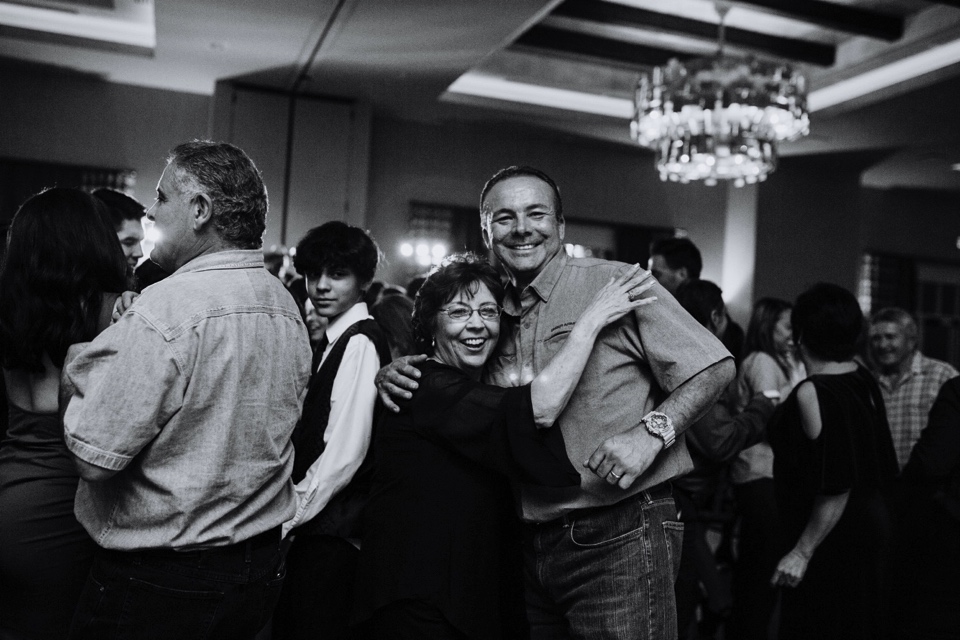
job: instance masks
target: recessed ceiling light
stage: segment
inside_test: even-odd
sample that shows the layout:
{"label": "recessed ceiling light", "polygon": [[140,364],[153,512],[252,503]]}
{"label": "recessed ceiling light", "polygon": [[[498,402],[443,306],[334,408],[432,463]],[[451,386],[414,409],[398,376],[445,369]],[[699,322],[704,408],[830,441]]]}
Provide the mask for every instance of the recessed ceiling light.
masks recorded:
{"label": "recessed ceiling light", "polygon": [[66,9],[52,4],[48,7],[30,4],[16,0],[0,0],[0,26],[6,34],[12,34],[16,37],[37,39],[73,45],[152,56],[156,43],[154,0],[112,0],[106,3],[70,3],[71,7]]}

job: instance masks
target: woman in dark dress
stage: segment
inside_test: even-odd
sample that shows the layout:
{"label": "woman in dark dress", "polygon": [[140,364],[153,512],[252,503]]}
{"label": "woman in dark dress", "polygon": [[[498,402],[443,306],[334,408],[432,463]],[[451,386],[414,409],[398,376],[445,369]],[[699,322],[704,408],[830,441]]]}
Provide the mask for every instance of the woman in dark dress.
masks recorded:
{"label": "woman in dark dress", "polygon": [[798,297],[792,313],[793,334],[809,377],[798,385],[775,414],[768,431],[774,451],[774,482],[787,550],[772,577],[772,584],[783,586],[779,639],[881,639],[886,631],[884,611],[885,567],[891,536],[891,522],[883,492],[896,475],[898,468],[880,391],[872,376],[853,360],[863,317],[854,295],[837,285],[818,284]]}
{"label": "woman in dark dress", "polygon": [[367,621],[371,639],[518,638],[522,621],[519,541],[508,536],[517,519],[511,513],[510,478],[517,492],[529,484],[558,491],[579,485],[579,474],[567,459],[561,434],[550,427],[569,399],[601,328],[632,310],[654,299],[638,297],[649,285],[640,286],[648,274],[635,267],[600,291],[572,331],[562,350],[532,383],[512,389],[480,383],[481,373],[499,338],[502,286],[494,269],[477,256],[456,256],[429,277],[418,292],[414,314],[414,330],[430,359],[422,365],[418,389],[401,413],[387,415],[378,427],[373,494],[365,512],[357,591],[357,619]]}
{"label": "woman in dark dress", "polygon": [[58,400],[61,372],[69,345],[89,341],[109,323],[116,294],[125,289],[126,262],[102,204],[79,189],[50,189],[26,201],[12,221],[4,264],[0,273],[0,354],[9,407],[9,428],[0,446],[0,638],[28,638],[61,640],[66,637],[74,609],[89,569],[95,544],[74,517],[74,500],[79,477],[64,443]]}

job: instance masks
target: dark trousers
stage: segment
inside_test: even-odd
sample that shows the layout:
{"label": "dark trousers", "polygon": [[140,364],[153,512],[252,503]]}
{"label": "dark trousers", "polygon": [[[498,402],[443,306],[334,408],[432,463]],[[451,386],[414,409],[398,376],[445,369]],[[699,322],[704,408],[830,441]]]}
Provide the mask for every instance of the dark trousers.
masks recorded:
{"label": "dark trousers", "polygon": [[674,487],[674,494],[677,505],[682,514],[683,530],[683,544],[679,571],[675,585],[679,637],[683,640],[687,637],[696,618],[696,610],[703,600],[702,591],[706,593],[705,605],[714,616],[721,617],[728,615],[732,602],[729,584],[718,569],[716,558],[707,541],[707,525],[700,519],[697,498],[681,489]]}
{"label": "dark trousers", "polygon": [[364,629],[364,640],[468,640],[468,636],[461,632],[448,621],[440,609],[431,603],[419,600],[402,600],[378,609]]}
{"label": "dark trousers", "polygon": [[893,557],[892,585],[893,597],[890,608],[895,630],[891,637],[906,640],[955,640],[960,638],[960,534],[960,522],[934,500],[926,496],[913,496],[911,503],[901,510]]}
{"label": "dark trousers", "polygon": [[273,640],[298,640],[302,639],[351,640],[358,636],[350,625],[359,552],[352,544],[342,538],[326,535],[300,535],[294,537],[287,555],[287,577],[274,615],[273,626]]}
{"label": "dark trousers", "polygon": [[253,638],[269,619],[278,598],[285,573],[283,557],[280,548],[280,527],[246,541],[225,547],[196,551],[151,550],[128,552],[98,549],[74,618],[70,635],[71,640],[145,640],[179,638],[194,638],[235,640]]}
{"label": "dark trousers", "polygon": [[734,568],[732,588],[734,601],[731,618],[726,629],[727,637],[739,640],[767,640],[772,619],[778,598],[778,591],[769,583],[782,556],[781,535],[772,479],[761,479],[733,486],[740,519],[740,528],[737,546],[737,558]]}

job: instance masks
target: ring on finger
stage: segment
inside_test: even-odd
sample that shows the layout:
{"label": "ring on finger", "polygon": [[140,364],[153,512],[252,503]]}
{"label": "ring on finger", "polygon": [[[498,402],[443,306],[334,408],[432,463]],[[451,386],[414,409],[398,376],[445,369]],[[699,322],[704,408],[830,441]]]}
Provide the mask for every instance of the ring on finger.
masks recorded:
{"label": "ring on finger", "polygon": [[618,480],[622,477],[622,474],[617,474],[615,473],[611,470],[608,475],[609,475]]}

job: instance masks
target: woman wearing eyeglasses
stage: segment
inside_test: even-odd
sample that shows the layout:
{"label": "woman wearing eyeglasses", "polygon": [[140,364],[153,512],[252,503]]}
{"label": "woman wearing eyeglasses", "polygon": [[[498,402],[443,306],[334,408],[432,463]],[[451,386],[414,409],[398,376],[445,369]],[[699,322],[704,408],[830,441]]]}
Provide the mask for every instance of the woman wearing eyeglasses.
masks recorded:
{"label": "woman wearing eyeglasses", "polygon": [[428,360],[422,365],[418,390],[398,414],[388,414],[378,427],[373,495],[366,508],[357,589],[356,619],[366,621],[365,632],[377,639],[515,638],[523,623],[519,540],[510,531],[517,526],[510,485],[518,492],[535,485],[539,490],[559,491],[579,485],[579,475],[566,456],[561,432],[550,428],[563,409],[582,373],[597,335],[608,324],[655,299],[638,297],[653,283],[642,284],[649,274],[635,267],[604,286],[575,326],[561,351],[531,384],[505,389],[481,383],[483,370],[499,339],[503,290],[497,272],[479,257],[465,254],[452,257],[426,280],[416,296],[413,330]]}

